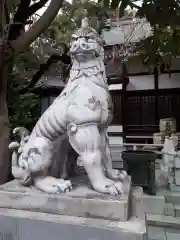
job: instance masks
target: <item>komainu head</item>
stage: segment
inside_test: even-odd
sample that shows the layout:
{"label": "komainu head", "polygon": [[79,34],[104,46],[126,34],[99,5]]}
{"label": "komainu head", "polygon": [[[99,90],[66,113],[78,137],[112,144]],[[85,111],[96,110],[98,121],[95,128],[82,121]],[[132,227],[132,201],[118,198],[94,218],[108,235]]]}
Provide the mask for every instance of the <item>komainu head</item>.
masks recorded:
{"label": "komainu head", "polygon": [[76,59],[76,60],[81,62],[82,61],[92,60],[93,59],[102,56],[103,41],[96,31],[92,28],[89,26],[87,17],[86,18],[82,19],[81,29],[80,27],[72,36],[72,40],[71,45],[70,52],[72,59]]}

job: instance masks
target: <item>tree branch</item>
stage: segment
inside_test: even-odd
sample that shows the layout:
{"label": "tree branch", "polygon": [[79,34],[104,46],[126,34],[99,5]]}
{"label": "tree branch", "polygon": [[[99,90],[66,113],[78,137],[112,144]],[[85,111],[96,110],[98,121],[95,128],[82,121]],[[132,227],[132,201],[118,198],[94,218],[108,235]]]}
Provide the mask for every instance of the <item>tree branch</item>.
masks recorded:
{"label": "tree branch", "polygon": [[13,20],[13,24],[11,24],[9,25],[8,40],[14,40],[18,38],[21,34],[21,31],[24,31],[24,27],[26,22],[27,9],[28,10],[31,0],[21,0],[21,2],[14,16]]}
{"label": "tree branch", "polygon": [[51,1],[47,9],[38,21],[33,24],[29,30],[15,40],[11,41],[10,44],[14,51],[13,56],[7,58],[6,63],[14,56],[25,50],[43,31],[47,29],[57,14],[62,5],[63,1],[64,0],[51,0]]}
{"label": "tree branch", "polygon": [[10,20],[9,13],[8,12],[7,3],[5,1],[4,7],[5,15],[7,24],[9,24]]}
{"label": "tree branch", "polygon": [[30,6],[27,14],[27,19],[37,11],[45,5],[48,1],[49,0],[38,0],[40,1]]}
{"label": "tree branch", "polygon": [[27,11],[28,11],[31,0],[21,0],[21,2],[15,15],[13,21],[15,23],[25,23],[27,19],[26,15]]}
{"label": "tree branch", "polygon": [[141,7],[139,7],[139,6],[132,2],[129,3],[129,4],[131,8],[135,8],[139,10]]}
{"label": "tree branch", "polygon": [[22,95],[27,93],[29,89],[34,87],[35,85],[43,75],[45,72],[46,71],[48,70],[51,65],[60,61],[61,61],[65,64],[71,64],[71,59],[68,55],[64,54],[62,56],[58,55],[54,55],[54,54],[50,56],[46,63],[45,63],[41,65],[40,64],[40,68],[35,74],[32,78],[31,82],[24,88],[19,90],[19,94],[21,94]]}

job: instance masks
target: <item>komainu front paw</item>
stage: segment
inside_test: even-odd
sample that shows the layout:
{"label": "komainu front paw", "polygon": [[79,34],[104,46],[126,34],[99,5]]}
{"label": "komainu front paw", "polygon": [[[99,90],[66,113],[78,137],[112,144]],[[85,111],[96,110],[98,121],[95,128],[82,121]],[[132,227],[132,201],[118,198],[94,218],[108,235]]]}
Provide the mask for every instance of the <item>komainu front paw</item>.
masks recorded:
{"label": "komainu front paw", "polygon": [[120,171],[116,169],[112,169],[111,171],[107,171],[109,172],[107,173],[109,178],[113,179],[114,180],[119,180],[124,181],[127,176],[127,172],[124,170]]}
{"label": "komainu front paw", "polygon": [[112,180],[108,179],[103,180],[105,181],[101,181],[95,184],[94,184],[93,188],[98,192],[111,195],[122,195],[124,192],[123,187],[123,183],[121,182],[116,182]]}
{"label": "komainu front paw", "polygon": [[120,182],[115,182],[111,185],[109,185],[105,186],[107,190],[110,195],[122,195],[124,193],[123,188],[123,184]]}
{"label": "komainu front paw", "polygon": [[55,194],[59,194],[69,192],[72,190],[72,185],[71,181],[62,179],[58,179],[48,176],[49,177],[35,179],[35,186],[44,192],[49,193]]}
{"label": "komainu front paw", "polygon": [[55,193],[57,194],[70,192],[72,189],[72,185],[71,181],[62,179],[58,179],[57,182],[52,185],[53,188],[55,188]]}

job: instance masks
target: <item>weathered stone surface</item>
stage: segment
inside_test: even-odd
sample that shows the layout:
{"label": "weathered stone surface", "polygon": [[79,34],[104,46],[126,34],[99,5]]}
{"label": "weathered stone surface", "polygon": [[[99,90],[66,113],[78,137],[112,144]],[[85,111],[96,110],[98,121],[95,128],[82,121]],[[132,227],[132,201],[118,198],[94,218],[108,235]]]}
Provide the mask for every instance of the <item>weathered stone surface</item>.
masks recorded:
{"label": "weathered stone surface", "polygon": [[169,228],[160,227],[148,226],[147,229],[148,240],[179,240],[180,238],[180,230],[171,228],[167,227]]}
{"label": "weathered stone surface", "polygon": [[142,187],[135,187],[134,189],[133,187],[132,194],[132,215],[140,218],[144,218],[145,214],[144,213],[143,195],[143,191]]}
{"label": "weathered stone surface", "polygon": [[[178,157],[176,157],[175,160],[175,168],[179,168],[180,170],[180,158]],[[177,153],[179,153],[178,151]]]}
{"label": "weathered stone surface", "polygon": [[155,214],[164,214],[165,202],[164,197],[162,196],[145,196],[147,195],[143,196],[144,210],[146,213]]}
{"label": "weathered stone surface", "polygon": [[180,187],[180,168],[176,168],[175,171],[175,184]]}
{"label": "weathered stone surface", "polygon": [[170,216],[175,217],[175,208],[174,204],[170,203],[166,203],[165,206],[164,213],[166,216]]}
{"label": "weathered stone surface", "polygon": [[147,228],[148,240],[167,240],[166,238],[166,234],[165,230],[161,227],[152,227],[150,226]]}
{"label": "weathered stone surface", "polygon": [[82,217],[101,218],[110,220],[127,221],[129,216],[129,197],[130,193],[131,181],[129,177],[124,185],[124,189],[125,193],[121,196],[112,196],[99,193],[93,191],[87,183],[87,179],[80,179],[76,178],[74,190],[70,192],[65,194],[57,195],[48,194],[41,192],[33,187],[29,188],[24,187],[18,184],[16,180],[3,185],[0,188],[0,208],[7,208],[41,212],[48,213],[65,215]]}
{"label": "weathered stone surface", "polygon": [[175,217],[176,217],[180,218],[180,204],[174,204],[175,213]]}
{"label": "weathered stone surface", "polygon": [[[55,215],[18,210],[0,209],[0,236],[9,236],[14,240],[47,240],[51,239],[56,240],[64,239],[69,240],[111,240],[109,239],[118,240],[147,240],[145,222],[141,220],[137,219],[131,219],[130,221],[122,223],[123,222],[116,222],[105,220],[65,216],[59,215]],[[9,238],[0,238],[4,240]]]}
{"label": "weathered stone surface", "polygon": [[166,230],[165,228],[167,240],[179,240],[180,238],[180,230],[175,229],[171,229],[167,228]]}
{"label": "weathered stone surface", "polygon": [[155,226],[159,227],[180,229],[180,219],[173,217],[169,216],[157,215],[150,214],[146,214],[146,216],[147,224],[151,226]]}
{"label": "weathered stone surface", "polygon": [[144,195],[143,192],[142,188],[138,188],[140,187],[133,189],[132,194],[133,198],[132,196],[133,215],[138,216],[140,216],[139,217],[144,215],[144,213],[157,214],[164,214],[165,202],[165,200],[163,196],[154,196]]}
{"label": "weathered stone surface", "polygon": [[180,194],[180,186],[174,185],[176,184],[171,183],[169,186],[171,192],[177,192],[175,193],[179,192]]}
{"label": "weathered stone surface", "polygon": [[180,204],[178,204],[166,203],[165,211],[165,215],[167,216],[178,217],[179,219],[180,215]]}
{"label": "weathered stone surface", "polygon": [[172,193],[174,192],[172,192],[164,194],[165,201],[168,203],[179,204],[180,204],[180,192],[174,193],[176,192]]}

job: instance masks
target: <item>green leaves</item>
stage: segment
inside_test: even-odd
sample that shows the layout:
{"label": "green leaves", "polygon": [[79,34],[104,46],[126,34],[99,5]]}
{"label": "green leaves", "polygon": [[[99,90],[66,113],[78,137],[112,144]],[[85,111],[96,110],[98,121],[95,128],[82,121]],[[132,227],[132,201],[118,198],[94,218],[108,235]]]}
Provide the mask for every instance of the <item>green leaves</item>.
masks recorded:
{"label": "green leaves", "polygon": [[18,126],[22,126],[21,125],[29,129],[33,129],[32,128],[37,121],[41,113],[40,110],[40,101],[39,97],[33,94],[26,94],[28,95],[20,96],[16,96],[14,100],[9,106],[9,116],[11,127],[12,129]]}
{"label": "green leaves", "polygon": [[19,55],[15,60],[13,66],[13,72],[11,67],[9,70],[8,89],[8,104],[9,118],[12,129],[20,125],[30,128],[35,124],[39,117],[41,113],[40,112],[40,101],[39,97],[34,95],[35,94],[28,94],[21,96],[20,96],[18,92],[19,86],[26,85],[29,80],[31,80],[32,77],[36,69],[38,69],[40,63],[36,55],[35,56],[33,52],[31,47],[27,51]]}
{"label": "green leaves", "polygon": [[65,42],[66,44],[70,42],[71,38],[72,32],[79,27],[80,27],[81,21],[82,17],[83,18],[85,13],[85,9],[86,9],[88,13],[87,13],[90,20],[90,23],[92,27],[97,28],[97,19],[98,21],[97,13],[101,11],[99,10],[102,8],[99,4],[92,2],[81,3],[78,1],[73,1],[73,3],[63,7],[62,11],[56,18],[51,25],[50,28],[52,30],[54,37],[57,42]]}

